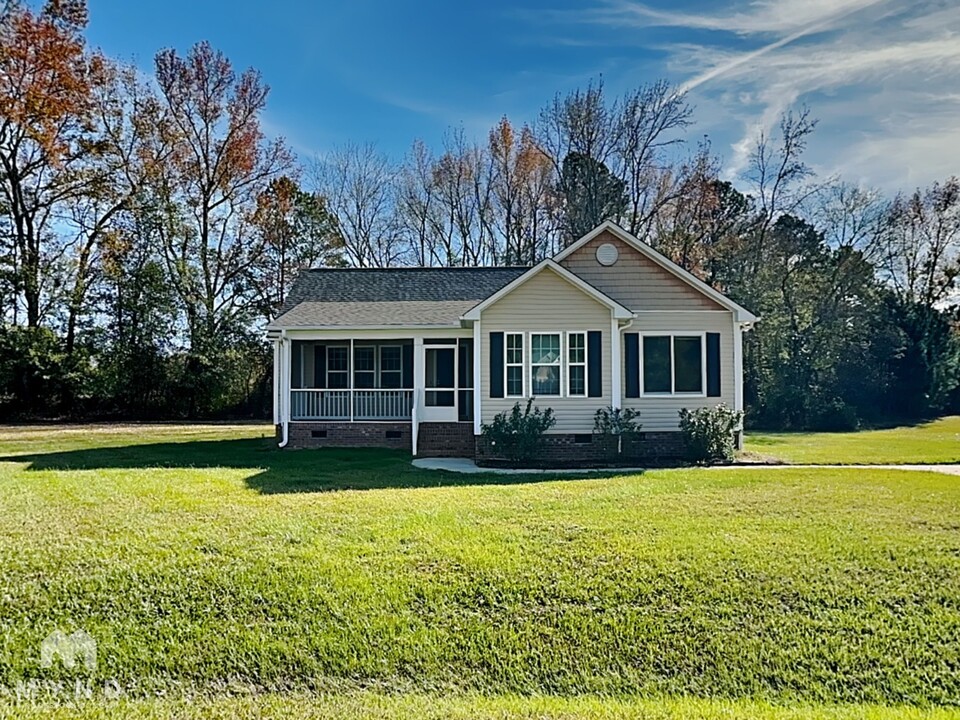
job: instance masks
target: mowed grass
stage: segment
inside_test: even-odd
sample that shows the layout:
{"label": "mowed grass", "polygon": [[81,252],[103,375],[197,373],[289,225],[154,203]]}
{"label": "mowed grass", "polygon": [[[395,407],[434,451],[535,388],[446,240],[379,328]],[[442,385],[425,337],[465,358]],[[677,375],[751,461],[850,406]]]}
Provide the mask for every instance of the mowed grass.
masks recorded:
{"label": "mowed grass", "polygon": [[[621,717],[680,718],[947,717],[960,708],[960,481],[931,473],[829,469],[667,470],[634,475],[555,480],[509,476],[459,476],[415,470],[405,454],[386,451],[276,451],[260,426],[185,428],[132,426],[116,431],[95,427],[80,429],[2,430],[0,441],[0,689],[83,677],[95,686],[115,682],[126,699],[58,706],[47,700],[7,704],[11,717],[38,717]],[[98,665],[92,674],[40,666],[39,646],[56,629],[87,631],[98,643]]]}
{"label": "mowed grass", "polygon": [[745,451],[776,458],[794,464],[891,464],[960,463],[960,416],[951,416],[924,423],[887,429],[840,433],[748,433],[745,439]]}

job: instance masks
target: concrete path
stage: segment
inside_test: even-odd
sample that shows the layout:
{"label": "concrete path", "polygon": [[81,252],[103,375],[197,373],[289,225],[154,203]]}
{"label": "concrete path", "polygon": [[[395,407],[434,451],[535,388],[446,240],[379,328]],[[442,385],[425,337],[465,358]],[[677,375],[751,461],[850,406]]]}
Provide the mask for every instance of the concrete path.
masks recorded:
{"label": "concrete path", "polygon": [[[489,468],[480,467],[472,460],[464,458],[422,458],[413,460],[413,465],[421,469],[440,470],[469,474],[476,474],[480,473],[514,475],[546,474],[553,475],[561,474],[620,473],[640,472],[645,469],[638,467],[570,469],[523,469]],[[888,465],[837,465],[781,464],[777,465],[757,464],[740,464],[716,466],[704,469],[819,469],[831,468],[836,469],[883,469],[930,472],[960,476],[960,464],[943,465],[930,464]]]}

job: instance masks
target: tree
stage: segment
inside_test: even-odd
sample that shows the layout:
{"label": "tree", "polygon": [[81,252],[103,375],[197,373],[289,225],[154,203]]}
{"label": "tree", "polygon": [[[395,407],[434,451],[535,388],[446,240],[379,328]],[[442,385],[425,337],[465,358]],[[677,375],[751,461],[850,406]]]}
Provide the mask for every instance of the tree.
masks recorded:
{"label": "tree", "polygon": [[49,295],[59,293],[62,283],[58,270],[63,249],[55,246],[55,209],[83,193],[87,181],[78,167],[90,149],[89,136],[92,108],[92,86],[102,58],[88,55],[82,33],[88,19],[84,0],[61,1],[49,0],[38,14],[15,3],[8,3],[0,15],[0,197],[12,231],[8,260],[14,285],[14,301],[9,313],[17,323],[22,298],[28,327],[37,327],[44,320],[50,305]]}
{"label": "tree", "polygon": [[496,127],[489,132],[488,150],[492,166],[491,188],[492,192],[492,216],[502,241],[493,257],[494,261],[509,264],[534,264],[549,253],[550,241],[553,231],[553,166],[549,158],[537,144],[532,130],[525,125],[517,135],[507,118],[503,117]]}
{"label": "tree", "polygon": [[343,265],[343,241],[336,233],[336,220],[327,210],[325,198],[302,190],[294,180],[286,175],[272,181],[259,198],[251,221],[256,235],[265,248],[263,261],[250,267],[250,279],[261,299],[261,315],[267,320],[276,317],[297,274],[304,268]]}
{"label": "tree", "polygon": [[882,248],[880,261],[885,276],[901,302],[918,304],[926,308],[933,308],[950,298],[956,291],[960,268],[960,180],[952,178],[943,183],[936,183],[924,190],[917,190],[909,197],[898,195],[889,208],[881,236]]}
{"label": "tree", "polygon": [[620,218],[628,202],[623,181],[613,176],[603,163],[586,155],[571,153],[564,159],[557,191],[562,195],[565,219],[563,233],[567,244],[584,235],[605,220]]}
{"label": "tree", "polygon": [[193,349],[245,326],[258,301],[247,280],[248,271],[262,259],[266,242],[251,235],[248,221],[258,198],[272,181],[291,169],[294,160],[282,140],[266,141],[259,123],[268,92],[257,71],[249,69],[238,76],[225,56],[205,42],[195,45],[184,59],[173,50],[162,50],[156,57],[156,77],[174,132],[172,159],[159,173],[156,189],[163,206],[179,215],[183,222],[159,224],[166,264],[174,288],[184,308]]}
{"label": "tree", "polygon": [[395,264],[402,259],[404,252],[398,231],[399,225],[396,209],[396,184],[399,170],[372,144],[359,145],[350,143],[335,149],[315,162],[313,168],[314,191],[326,198],[329,210],[337,222],[337,233],[343,240],[348,262],[357,267],[385,267]]}

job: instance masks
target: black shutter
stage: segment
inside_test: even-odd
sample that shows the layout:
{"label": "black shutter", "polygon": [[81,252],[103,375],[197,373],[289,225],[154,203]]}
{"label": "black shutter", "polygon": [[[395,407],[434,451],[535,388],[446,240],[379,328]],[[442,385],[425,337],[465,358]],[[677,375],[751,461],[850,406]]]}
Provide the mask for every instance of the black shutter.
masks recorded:
{"label": "black shutter", "polygon": [[588,375],[588,397],[598,397],[602,396],[602,378],[603,374],[602,343],[602,333],[599,331],[589,331],[587,339]]}
{"label": "black shutter", "polygon": [[640,398],[640,370],[639,333],[627,333],[624,335],[625,343],[625,354],[626,398]]}
{"label": "black shutter", "polygon": [[504,397],[504,332],[492,332],[489,334],[490,342],[489,367],[490,375],[490,397],[495,398],[500,398]]}
{"label": "black shutter", "polygon": [[402,387],[405,389],[412,389],[414,386],[414,362],[413,353],[414,347],[412,342],[408,342],[402,345]]}
{"label": "black shutter", "polygon": [[707,333],[706,337],[707,381],[707,397],[719,397],[721,394],[721,371],[720,348],[720,333]]}
{"label": "black shutter", "polygon": [[322,344],[316,344],[314,350],[314,387],[322,389],[326,389],[326,345]]}

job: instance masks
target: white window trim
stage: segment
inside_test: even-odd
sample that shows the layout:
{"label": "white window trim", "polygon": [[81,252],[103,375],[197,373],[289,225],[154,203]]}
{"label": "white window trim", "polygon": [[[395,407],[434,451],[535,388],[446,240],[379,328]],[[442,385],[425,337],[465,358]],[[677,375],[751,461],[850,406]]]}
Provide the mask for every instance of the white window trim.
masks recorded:
{"label": "white window trim", "polygon": [[[529,354],[528,349],[527,334],[523,332],[504,332],[504,398],[527,398],[527,361]],[[509,367],[521,367],[521,395],[510,394],[509,389]],[[509,363],[509,337],[518,335],[521,339],[521,363]]]}
{"label": "white window trim", "polygon": [[[655,398],[660,397],[674,397],[703,398],[707,397],[706,392],[707,373],[706,360],[706,331],[665,331],[643,331],[639,333],[640,339],[639,359],[640,371],[641,397]],[[701,345],[701,392],[675,392],[675,362],[674,337],[699,337]],[[645,385],[644,350],[644,341],[645,337],[670,337],[671,360],[670,364],[671,384],[671,392],[647,392]]]}
{"label": "white window trim", "polygon": [[[377,389],[402,389],[404,373],[403,375],[404,366],[403,346],[398,344],[378,344],[375,361]],[[400,365],[399,370],[384,370],[383,367],[382,355],[385,348],[394,348],[399,351]],[[400,386],[397,388],[384,388],[383,383],[383,372],[400,373]]]}
{"label": "white window trim", "polygon": [[[579,330],[575,331],[566,331],[565,344],[563,357],[566,367],[566,375],[567,384],[565,388],[566,396],[572,398],[589,398],[589,354],[587,344],[588,343],[589,331],[585,330]],[[571,367],[584,367],[584,385],[582,394],[575,394],[570,391],[569,383],[572,376],[570,369]],[[584,358],[582,363],[580,362],[575,363],[570,361],[570,352],[571,348],[570,339],[572,335],[579,335],[583,337],[583,348]]]}
{"label": "white window trim", "polygon": [[[567,397],[564,385],[566,375],[564,357],[566,349],[564,340],[565,336],[564,331],[554,330],[539,330],[527,332],[529,351],[526,355],[529,359],[526,365],[526,371],[529,376],[529,382],[530,396],[536,398],[562,398]],[[555,367],[559,368],[559,394],[535,395],[533,391],[533,375],[532,339],[534,335],[542,336],[547,335],[554,335],[558,337],[559,343],[558,359],[556,363],[537,363],[536,366]]]}
{"label": "white window trim", "polygon": [[[352,361],[349,344],[327,344],[325,347],[326,360],[325,365],[325,389],[329,390],[340,391],[352,389],[352,376],[351,371]],[[346,351],[347,365],[346,370],[330,370],[330,353],[331,349],[343,349]],[[331,388],[330,381],[330,374],[345,374],[347,378],[347,386],[344,388]]]}
{"label": "white window trim", "polygon": [[[364,344],[360,345],[354,344],[351,360],[352,373],[351,374],[351,387],[358,390],[376,390],[379,377],[377,370],[379,365],[379,353],[376,344]],[[373,369],[358,369],[356,361],[356,355],[359,351],[369,349],[373,350]],[[357,387],[357,373],[371,373],[373,376],[373,386],[369,388],[361,388]]]}

